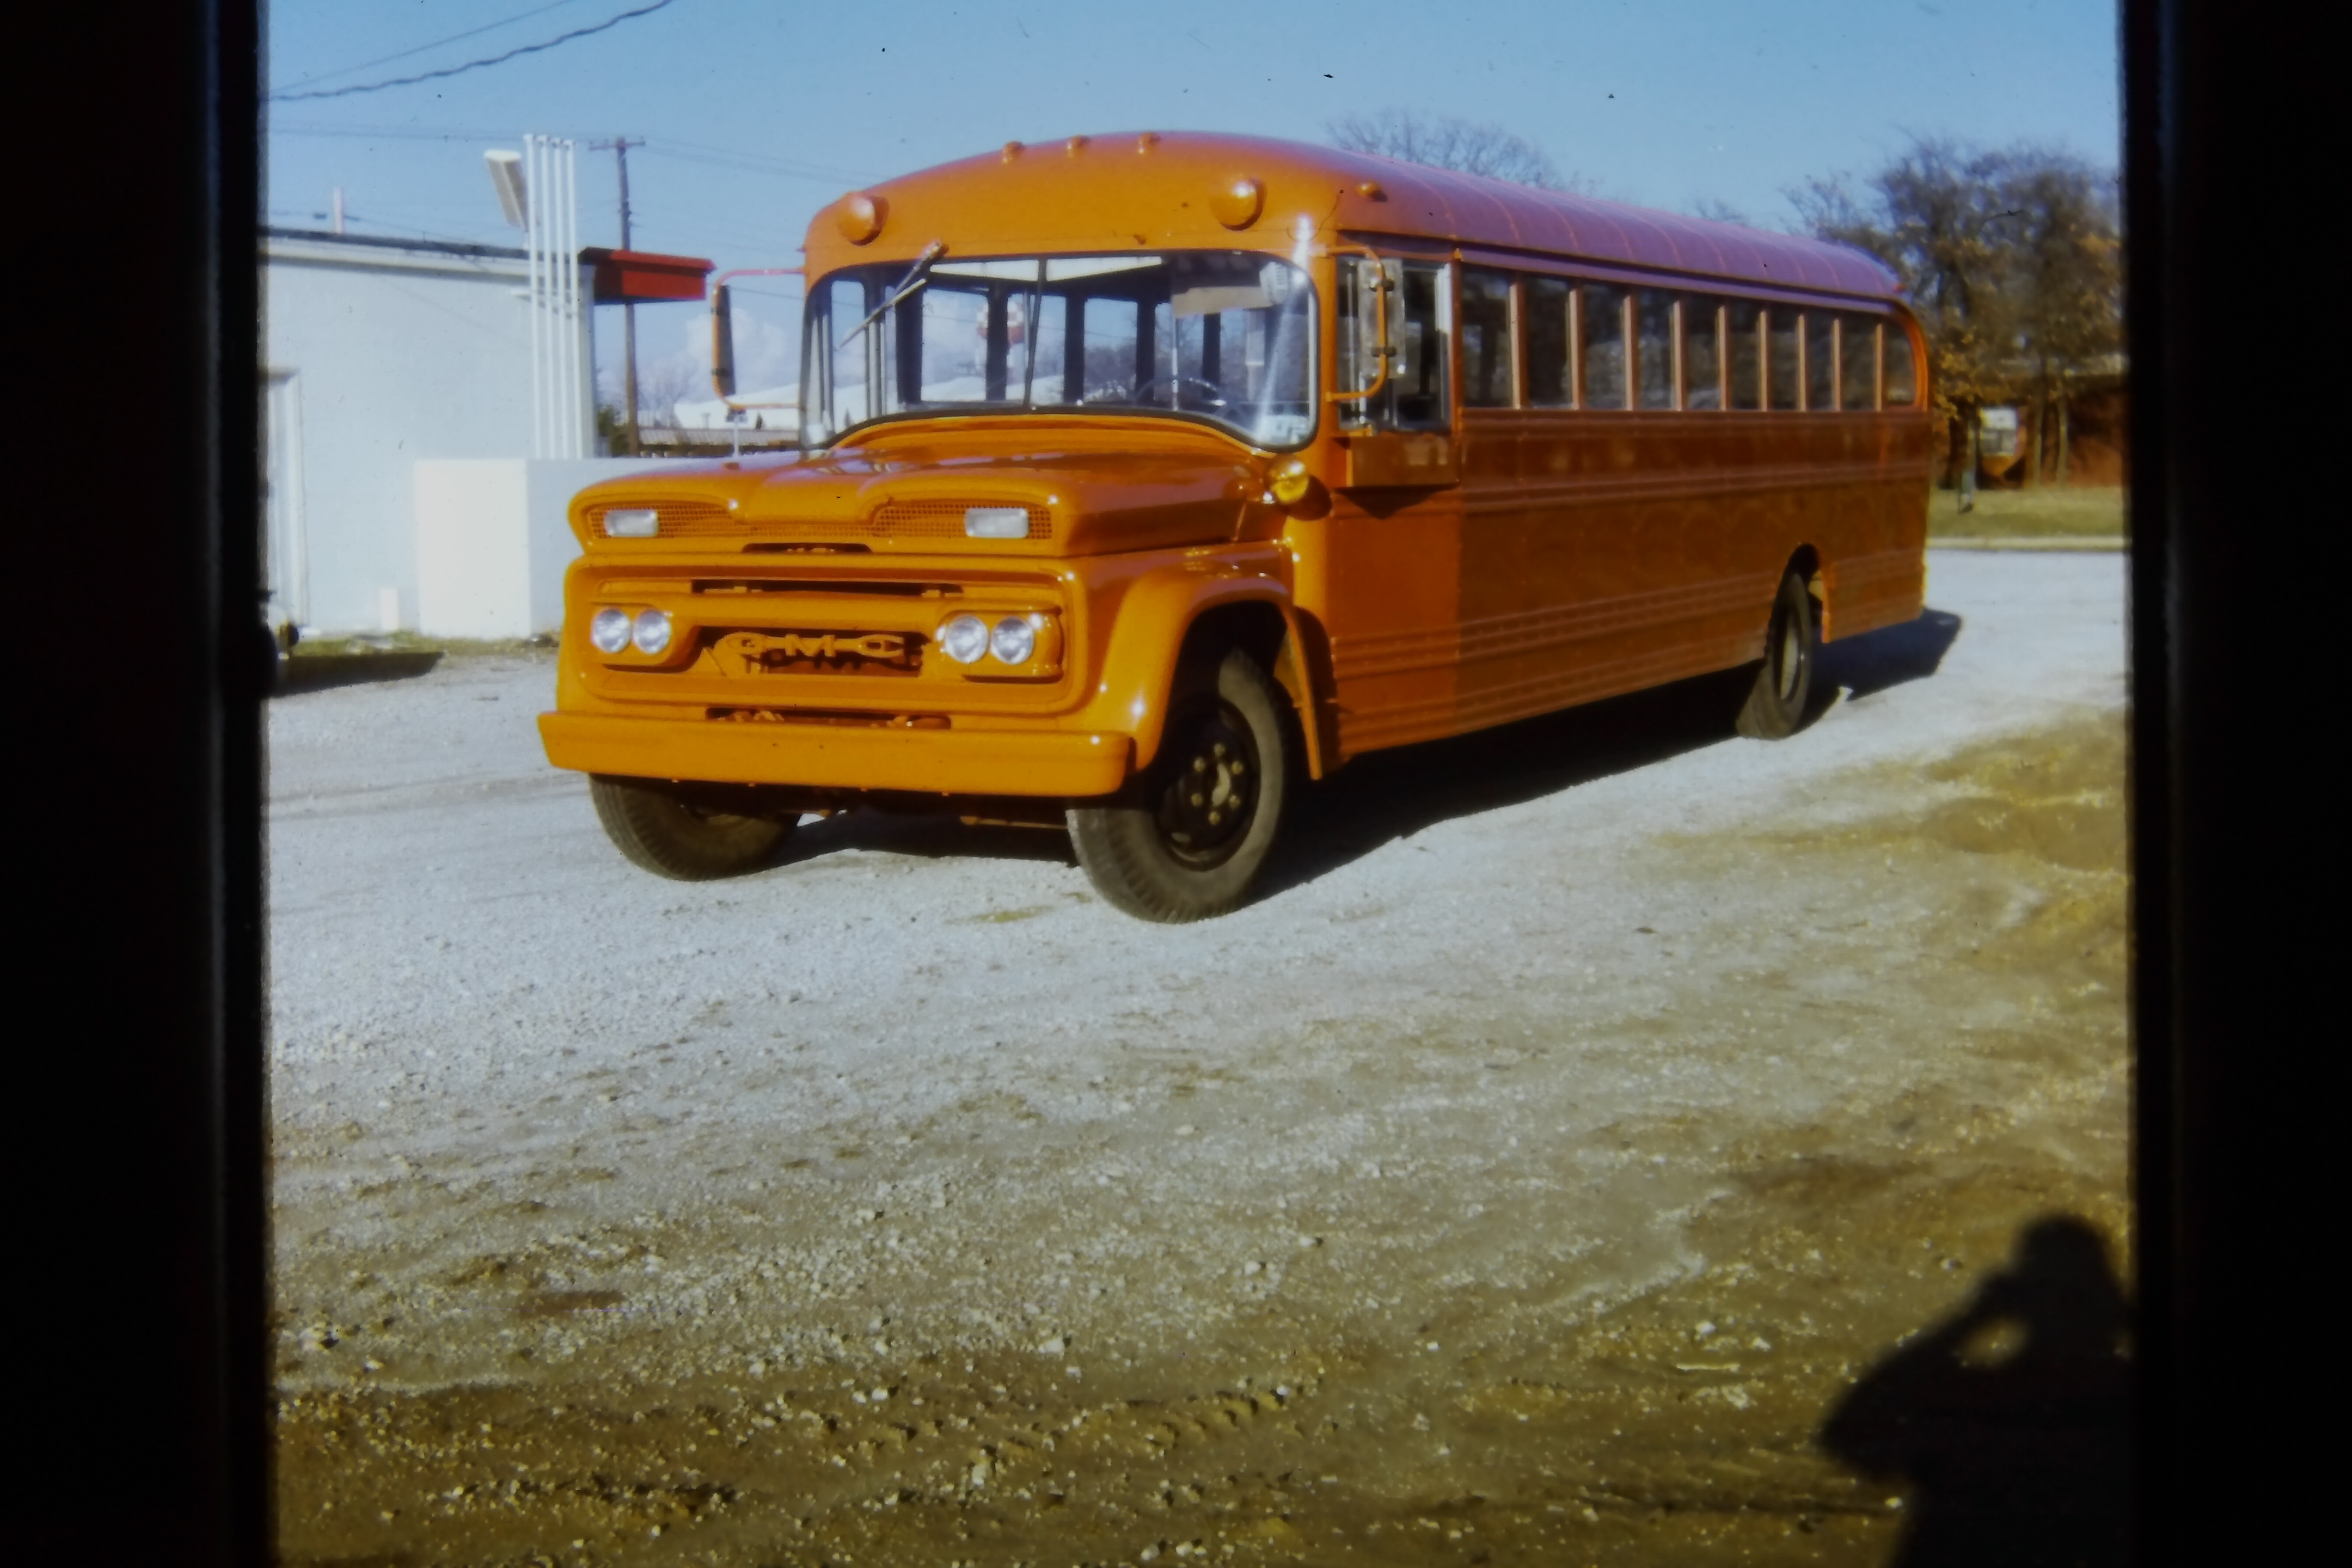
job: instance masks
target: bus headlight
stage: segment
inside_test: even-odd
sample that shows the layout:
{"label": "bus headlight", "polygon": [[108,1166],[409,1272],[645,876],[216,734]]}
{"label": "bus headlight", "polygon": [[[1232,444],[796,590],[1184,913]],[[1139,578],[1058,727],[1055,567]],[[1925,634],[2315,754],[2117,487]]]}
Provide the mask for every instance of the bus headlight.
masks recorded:
{"label": "bus headlight", "polygon": [[971,507],[964,511],[966,536],[980,539],[1023,539],[1028,536],[1030,526],[1029,513],[1025,507]]}
{"label": "bus headlight", "polygon": [[648,609],[639,614],[635,620],[631,639],[639,651],[649,656],[660,655],[669,645],[671,637],[671,618],[667,613],[657,610]]}
{"label": "bus headlight", "polygon": [[598,610],[592,618],[589,631],[590,640],[595,648],[607,655],[618,655],[629,645],[633,619],[625,610],[608,606]]}
{"label": "bus headlight", "polygon": [[977,616],[967,614],[957,616],[942,625],[938,635],[939,644],[947,656],[960,664],[970,665],[978,662],[989,650],[991,636],[988,625]]}
{"label": "bus headlight", "polygon": [[1035,631],[1025,617],[1009,616],[997,623],[990,640],[990,648],[999,661],[1008,666],[1020,666],[1028,663],[1036,647]]}

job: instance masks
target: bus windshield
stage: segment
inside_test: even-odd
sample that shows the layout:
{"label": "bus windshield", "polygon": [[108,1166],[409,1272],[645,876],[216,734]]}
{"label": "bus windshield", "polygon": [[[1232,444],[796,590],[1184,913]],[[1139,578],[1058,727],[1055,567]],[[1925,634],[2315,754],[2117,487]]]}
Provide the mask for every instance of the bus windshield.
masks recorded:
{"label": "bus windshield", "polygon": [[1285,260],[1248,250],[941,260],[910,269],[903,263],[853,267],[828,275],[810,291],[803,353],[803,446],[818,448],[871,420],[945,413],[1153,413],[1211,422],[1263,448],[1297,448],[1313,436],[1313,294],[1307,274]]}

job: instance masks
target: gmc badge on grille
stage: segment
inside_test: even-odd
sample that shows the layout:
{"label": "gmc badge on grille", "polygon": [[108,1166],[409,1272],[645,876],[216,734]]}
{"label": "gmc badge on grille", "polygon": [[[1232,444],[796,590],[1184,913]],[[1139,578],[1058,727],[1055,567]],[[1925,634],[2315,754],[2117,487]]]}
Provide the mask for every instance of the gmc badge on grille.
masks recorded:
{"label": "gmc badge on grille", "polygon": [[722,663],[737,673],[752,674],[792,672],[796,669],[856,668],[869,665],[896,669],[912,669],[917,660],[908,635],[897,633],[803,632],[766,633],[735,632],[719,638],[716,647]]}

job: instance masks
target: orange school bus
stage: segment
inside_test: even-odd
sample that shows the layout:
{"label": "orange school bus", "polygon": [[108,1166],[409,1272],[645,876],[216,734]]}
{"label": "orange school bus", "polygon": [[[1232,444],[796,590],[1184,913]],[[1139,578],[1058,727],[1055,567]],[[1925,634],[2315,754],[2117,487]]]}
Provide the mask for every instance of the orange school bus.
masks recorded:
{"label": "orange school bus", "polygon": [[1220,914],[1243,900],[1303,786],[1366,752],[1459,733],[1684,678],[1752,665],[1737,727],[1772,739],[1801,727],[1817,643],[1915,617],[1922,608],[1928,437],[1920,334],[1889,271],[1853,250],[1320,148],[1223,136],[1139,133],[1005,148],[845,196],[809,230],[799,454],[670,466],[587,489],[571,510],[585,554],[570,570],[556,709],[540,721],[551,761],[588,773],[601,822],[631,861],[673,878],[719,877],[771,864],[801,816],[874,805],[1067,826],[1080,862],[1108,901],[1149,920]]}

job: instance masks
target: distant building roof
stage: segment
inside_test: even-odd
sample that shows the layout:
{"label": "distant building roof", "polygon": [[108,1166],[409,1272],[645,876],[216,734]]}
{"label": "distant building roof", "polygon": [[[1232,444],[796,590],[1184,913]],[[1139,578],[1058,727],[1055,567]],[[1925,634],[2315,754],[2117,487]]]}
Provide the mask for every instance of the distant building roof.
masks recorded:
{"label": "distant building roof", "polygon": [[528,253],[522,248],[465,242],[340,234],[331,231],[263,226],[260,231],[264,237],[329,245],[473,258],[520,260],[528,260]]}

